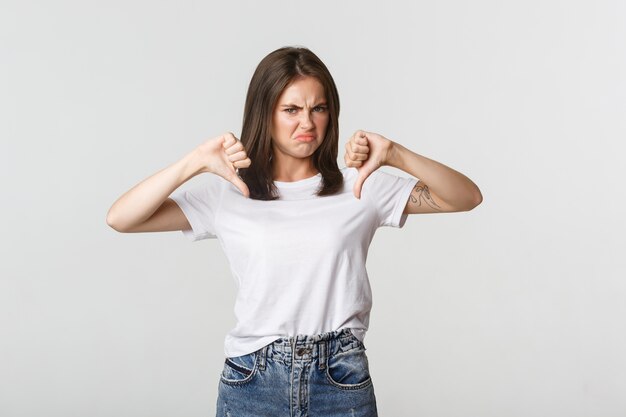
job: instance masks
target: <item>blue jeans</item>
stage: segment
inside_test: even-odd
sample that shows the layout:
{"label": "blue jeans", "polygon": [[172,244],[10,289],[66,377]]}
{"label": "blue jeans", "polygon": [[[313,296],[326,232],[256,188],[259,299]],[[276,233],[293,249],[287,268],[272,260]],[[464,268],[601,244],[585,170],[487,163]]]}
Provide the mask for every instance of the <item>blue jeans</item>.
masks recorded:
{"label": "blue jeans", "polygon": [[345,327],[341,330],[314,335],[301,335],[278,339],[256,351],[242,356],[226,358],[220,378],[217,403],[217,417],[377,417],[376,400],[364,344]]}

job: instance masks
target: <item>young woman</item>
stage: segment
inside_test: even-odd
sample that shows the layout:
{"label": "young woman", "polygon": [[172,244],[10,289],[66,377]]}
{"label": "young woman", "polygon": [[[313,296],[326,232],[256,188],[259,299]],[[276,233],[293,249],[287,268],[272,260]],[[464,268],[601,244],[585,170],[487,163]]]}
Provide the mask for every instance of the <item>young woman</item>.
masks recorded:
{"label": "young woman", "polygon": [[[208,140],[180,160],[149,177],[121,196],[108,211],[107,223],[118,232],[180,231],[192,241],[217,237],[229,261],[238,288],[235,306],[236,326],[225,336],[225,361],[220,378],[217,406],[217,416],[377,416],[376,401],[363,340],[368,327],[372,296],[365,266],[368,248],[378,226],[403,227],[408,214],[470,211],[483,200],[478,187],[463,174],[414,152],[378,134],[359,130],[346,142],[343,169],[337,166],[339,98],[333,78],[321,60],[305,47],[284,47],[270,53],[258,65],[248,89],[240,141],[230,132]],[[185,181],[204,172],[204,184],[186,191],[177,190]],[[377,169],[386,164],[412,175],[406,179]]]}

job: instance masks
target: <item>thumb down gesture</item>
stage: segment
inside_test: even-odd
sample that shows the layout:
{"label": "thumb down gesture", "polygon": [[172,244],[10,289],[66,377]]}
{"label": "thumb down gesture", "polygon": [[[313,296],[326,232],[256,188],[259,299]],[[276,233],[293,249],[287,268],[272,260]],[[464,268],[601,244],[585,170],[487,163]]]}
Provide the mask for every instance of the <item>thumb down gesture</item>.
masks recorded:
{"label": "thumb down gesture", "polygon": [[345,163],[349,167],[357,167],[358,175],[354,185],[353,192],[356,198],[360,199],[362,186],[367,177],[382,165],[386,165],[393,143],[392,141],[378,134],[361,130],[357,130],[346,144],[346,152],[344,158]]}
{"label": "thumb down gesture", "polygon": [[206,141],[197,148],[198,155],[201,159],[203,167],[202,172],[209,172],[220,176],[230,182],[238,188],[245,197],[249,197],[249,190],[246,184],[238,175],[238,168],[246,168],[251,165],[251,161],[247,154],[243,145],[230,131],[224,134]]}

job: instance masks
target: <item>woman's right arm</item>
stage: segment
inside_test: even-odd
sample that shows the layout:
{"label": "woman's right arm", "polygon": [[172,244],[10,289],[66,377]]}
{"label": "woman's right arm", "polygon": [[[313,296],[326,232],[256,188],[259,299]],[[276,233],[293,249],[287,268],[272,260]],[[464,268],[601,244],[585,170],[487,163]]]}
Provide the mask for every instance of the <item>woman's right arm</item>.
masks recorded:
{"label": "woman's right arm", "polygon": [[231,132],[207,141],[175,163],[159,171],[136,185],[117,199],[108,212],[106,220],[107,224],[118,232],[148,232],[186,230],[191,229],[189,222],[180,208],[172,199],[168,198],[174,190],[193,177],[201,173],[212,173],[221,176],[236,185],[244,195],[249,196],[247,185],[237,176],[236,169],[249,166],[251,162],[240,143]]}

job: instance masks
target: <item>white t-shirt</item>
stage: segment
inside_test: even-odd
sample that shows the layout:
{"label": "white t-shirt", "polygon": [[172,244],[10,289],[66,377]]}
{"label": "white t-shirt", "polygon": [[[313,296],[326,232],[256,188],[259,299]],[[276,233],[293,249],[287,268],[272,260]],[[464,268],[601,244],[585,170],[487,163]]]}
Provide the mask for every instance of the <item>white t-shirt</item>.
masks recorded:
{"label": "white t-shirt", "polygon": [[192,241],[216,237],[220,242],[230,265],[237,289],[234,313],[238,324],[225,337],[224,352],[228,358],[253,352],[279,338],[304,334],[311,335],[348,328],[362,342],[368,328],[372,297],[366,266],[367,252],[376,229],[381,226],[403,227],[407,217],[403,210],[417,179],[401,177],[377,169],[363,183],[360,200],[353,195],[353,187],[358,171],[352,167],[343,167],[344,185],[341,194],[319,197],[314,194],[321,181],[321,174],[294,182],[275,182],[281,196],[279,200],[267,201],[248,199],[231,183],[216,174],[204,174],[204,183],[188,190],[178,189],[170,196],[182,209],[193,229],[181,232]]}

